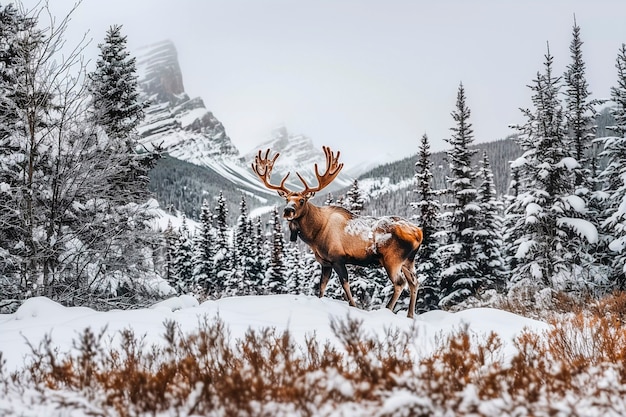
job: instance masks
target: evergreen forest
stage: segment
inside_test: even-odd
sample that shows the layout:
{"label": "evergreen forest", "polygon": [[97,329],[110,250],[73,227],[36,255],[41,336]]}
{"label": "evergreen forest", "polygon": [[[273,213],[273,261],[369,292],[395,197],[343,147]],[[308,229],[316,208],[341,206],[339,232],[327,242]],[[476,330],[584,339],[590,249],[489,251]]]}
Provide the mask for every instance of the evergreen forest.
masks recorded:
{"label": "evergreen forest", "polygon": [[[122,26],[112,25],[98,46],[100,55],[90,71],[82,58],[83,44],[61,55],[69,16],[53,25],[42,25],[37,14],[25,14],[10,4],[0,9],[0,311],[12,311],[28,297],[45,296],[67,305],[87,305],[102,308],[126,308],[147,304],[169,295],[191,293],[205,299],[254,294],[316,294],[320,268],[306,244],[288,242],[286,225],[276,205],[261,215],[250,216],[250,195],[243,195],[208,172],[169,157],[159,147],[149,150],[141,146],[137,132],[147,104],[140,99],[135,58],[130,54]],[[417,312],[488,305],[497,299],[514,298],[530,305],[548,301],[561,292],[577,297],[600,297],[626,287],[626,43],[616,53],[616,62],[593,65],[615,65],[615,81],[607,103],[593,99],[587,82],[581,28],[573,24],[569,52],[569,63],[562,73],[556,69],[550,48],[527,91],[533,105],[521,110],[525,120],[508,139],[488,144],[475,144],[466,86],[460,82],[455,103],[451,103],[450,133],[445,153],[432,154],[428,134],[416,132],[415,150],[402,161],[382,166],[354,180],[352,187],[333,195],[319,196],[316,204],[340,205],[361,216],[402,215],[422,227],[425,238],[415,260],[419,286]],[[392,288],[382,268],[350,267],[351,289],[360,308],[370,309],[384,307]],[[155,200],[183,220],[162,230],[155,226]],[[406,179],[411,185],[397,190],[372,180],[385,177],[396,183]],[[326,293],[341,300],[344,293],[334,276]]]}

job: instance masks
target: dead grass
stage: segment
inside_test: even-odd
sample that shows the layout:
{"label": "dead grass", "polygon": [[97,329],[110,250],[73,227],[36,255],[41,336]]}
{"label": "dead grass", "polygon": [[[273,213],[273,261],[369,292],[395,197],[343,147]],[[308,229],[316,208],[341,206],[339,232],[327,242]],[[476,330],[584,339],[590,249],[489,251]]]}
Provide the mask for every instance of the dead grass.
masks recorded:
{"label": "dead grass", "polygon": [[[514,341],[514,349],[505,355],[502,341],[494,334],[479,338],[463,329],[443,340],[439,349],[429,356],[418,358],[412,348],[412,340],[416,335],[390,331],[380,339],[369,337],[358,320],[333,321],[332,328],[341,346],[322,344],[312,337],[302,346],[297,345],[290,334],[269,329],[248,332],[242,339],[232,340],[224,323],[218,319],[201,321],[195,333],[185,334],[172,322],[164,323],[164,345],[148,347],[142,339],[130,331],[121,331],[119,346],[103,339],[103,334],[87,328],[75,342],[75,353],[60,355],[46,337],[40,346],[32,347],[32,363],[21,373],[5,378],[4,393],[8,384],[38,389],[43,398],[54,398],[49,392],[69,391],[77,394],[107,415],[132,416],[165,414],[242,416],[287,415],[315,416],[329,414],[340,406],[350,410],[364,410],[363,415],[399,416],[444,415],[585,415],[585,410],[593,410],[596,415],[623,415],[626,411],[626,331],[624,323],[626,296],[620,293],[588,304],[586,310],[573,306],[568,313],[551,320],[552,329],[545,334],[523,333]],[[392,401],[395,395],[403,395],[404,401]],[[79,409],[85,403],[77,402],[71,406]]]}

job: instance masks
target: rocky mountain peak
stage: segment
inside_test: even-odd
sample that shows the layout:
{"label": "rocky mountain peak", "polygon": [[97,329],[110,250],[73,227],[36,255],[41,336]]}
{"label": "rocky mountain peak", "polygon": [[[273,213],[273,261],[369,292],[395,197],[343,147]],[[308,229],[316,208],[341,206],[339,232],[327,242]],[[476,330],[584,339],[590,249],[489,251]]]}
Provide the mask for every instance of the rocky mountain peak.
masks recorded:
{"label": "rocky mountain peak", "polygon": [[200,97],[190,98],[184,89],[182,73],[178,60],[176,48],[171,41],[164,41],[138,49],[137,66],[142,99],[150,104],[145,111],[146,118],[138,129],[144,145],[162,144],[165,150],[174,157],[199,165],[206,165],[215,159],[237,157],[239,152],[227,134],[223,125],[207,108]]}

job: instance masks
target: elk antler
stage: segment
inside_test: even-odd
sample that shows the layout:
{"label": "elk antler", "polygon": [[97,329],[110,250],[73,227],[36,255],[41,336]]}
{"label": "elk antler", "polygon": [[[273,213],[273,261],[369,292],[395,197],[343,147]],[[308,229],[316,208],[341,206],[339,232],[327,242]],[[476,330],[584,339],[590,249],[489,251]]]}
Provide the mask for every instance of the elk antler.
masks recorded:
{"label": "elk antler", "polygon": [[284,177],[279,185],[274,185],[269,182],[274,163],[280,155],[278,152],[270,161],[269,157],[270,151],[268,148],[263,158],[261,149],[255,157],[255,161],[251,165],[253,170],[256,174],[263,182],[268,189],[277,191],[282,196],[292,192],[284,186],[285,183],[290,173],[289,173]]}
{"label": "elk antler", "polygon": [[317,163],[315,165],[315,172],[318,182],[318,187],[311,188],[300,174],[297,171],[296,174],[304,185],[306,189],[301,193],[308,194],[311,198],[315,193],[320,191],[331,183],[337,176],[343,167],[344,164],[338,162],[340,154],[340,151],[335,155],[329,147],[323,146],[323,148],[326,158],[326,170],[323,175],[319,173],[319,169]]}

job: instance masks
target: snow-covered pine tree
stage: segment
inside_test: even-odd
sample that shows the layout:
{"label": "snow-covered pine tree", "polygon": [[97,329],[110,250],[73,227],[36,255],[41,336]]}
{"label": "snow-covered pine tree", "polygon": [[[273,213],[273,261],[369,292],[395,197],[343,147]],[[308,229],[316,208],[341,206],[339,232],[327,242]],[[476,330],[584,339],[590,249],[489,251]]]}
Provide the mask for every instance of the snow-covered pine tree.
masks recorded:
{"label": "snow-covered pine tree", "polygon": [[478,262],[478,272],[485,281],[486,286],[501,291],[505,288],[508,275],[504,259],[501,253],[501,249],[503,245],[502,228],[502,219],[500,214],[502,210],[502,204],[497,200],[493,176],[488,159],[487,153],[483,151],[483,159],[479,171],[479,177],[482,181],[478,189],[477,200],[480,210],[475,238],[476,247],[475,251]]}
{"label": "snow-covered pine tree", "polygon": [[[122,35],[120,25],[113,25],[106,31],[104,43],[98,45],[100,52],[95,71],[90,74],[90,90],[92,94],[96,120],[102,126],[108,137],[120,140],[129,140],[144,116],[144,104],[139,100],[138,79],[136,72],[136,59],[130,55],[126,47],[127,37]],[[135,147],[133,142],[129,141],[126,145],[128,151],[133,151]]]}
{"label": "snow-covered pine tree", "polygon": [[364,208],[365,202],[358,184],[358,179],[354,179],[352,186],[347,193],[347,209],[353,213],[359,215]]}
{"label": "snow-covered pine tree", "polygon": [[197,283],[194,276],[194,250],[191,235],[184,216],[179,231],[178,239],[174,247],[172,268],[174,273],[171,279],[170,284],[178,294],[182,294],[195,288]]}
{"label": "snow-covered pine tree", "polygon": [[609,260],[613,269],[612,278],[612,286],[621,289],[626,289],[626,182],[623,178],[626,178],[626,44],[622,44],[616,61],[617,75],[617,84],[611,88],[611,98],[613,105],[611,113],[616,123],[609,128],[616,135],[604,138],[604,149],[603,154],[607,160],[607,165],[602,174],[605,186],[604,191],[608,196],[603,215],[604,221],[602,225],[602,229],[608,240],[608,246],[613,256]]}
{"label": "snow-covered pine tree", "polygon": [[241,295],[250,294],[252,291],[253,278],[251,273],[254,268],[254,256],[252,223],[248,217],[247,203],[243,195],[240,204],[240,214],[237,220],[234,237],[233,252],[233,266],[234,272],[231,278],[231,282],[228,286],[231,291],[235,290],[234,294]]}
{"label": "snow-covered pine tree", "polygon": [[253,261],[250,267],[251,293],[254,294],[261,295],[266,293],[263,283],[269,261],[267,252],[265,249],[265,237],[263,231],[263,225],[261,217],[258,216],[250,221],[250,227],[253,232],[251,247],[252,249],[252,257]]}
{"label": "snow-covered pine tree", "polygon": [[438,251],[442,263],[441,282],[442,296],[439,304],[446,307],[455,305],[474,295],[478,289],[483,285],[483,281],[478,274],[476,257],[474,251],[474,241],[475,229],[479,208],[475,201],[477,191],[474,185],[475,174],[472,168],[472,155],[477,151],[469,149],[473,139],[473,133],[472,126],[469,120],[471,111],[467,106],[464,87],[461,82],[458,90],[456,108],[452,115],[456,125],[450,129],[453,133],[451,138],[445,140],[452,146],[447,152],[450,169],[450,176],[447,180],[448,184],[448,193],[452,199],[452,203],[446,205],[444,216],[447,222],[445,241]]}
{"label": "snow-covered pine tree", "polygon": [[[602,208],[606,193],[600,191],[597,167],[597,151],[598,145],[593,142],[596,136],[596,120],[598,116],[596,107],[602,101],[592,99],[585,73],[586,67],[583,57],[582,49],[583,43],[580,37],[580,29],[575,20],[572,30],[572,39],[570,46],[571,61],[564,75],[565,89],[565,114],[567,135],[571,143],[572,155],[579,165],[574,171],[574,193],[584,200],[587,210],[583,213],[579,213],[579,217],[591,222],[600,231]],[[589,271],[590,266],[605,256],[608,239],[601,235],[597,244],[590,244],[585,240],[579,241],[582,245],[578,251],[578,264],[585,265],[584,270]],[[596,269],[588,274],[590,278],[596,276],[605,274]]]}
{"label": "snow-covered pine tree", "polygon": [[284,249],[285,269],[285,292],[289,294],[304,294],[306,290],[304,284],[306,279],[304,254],[301,248],[300,242],[288,243]]}
{"label": "snow-covered pine tree", "polygon": [[595,107],[598,102],[592,99],[585,73],[585,64],[582,53],[583,42],[580,38],[580,27],[574,22],[572,33],[572,40],[570,44],[571,62],[568,66],[564,76],[565,86],[565,117],[567,125],[567,133],[573,149],[572,156],[580,165],[575,171],[575,185],[577,189],[577,194],[585,196],[592,188],[589,182],[591,180],[589,151],[595,136],[595,129],[594,122],[597,115]]}
{"label": "snow-covered pine tree", "polygon": [[165,280],[169,282],[174,282],[173,276],[174,274],[173,266],[174,256],[174,249],[178,240],[178,233],[174,229],[170,219],[166,228],[163,233],[164,255],[164,266],[163,270],[162,275]]}
{"label": "snow-covered pine tree", "polygon": [[579,165],[571,155],[569,144],[567,140],[563,108],[559,99],[560,79],[552,74],[553,58],[548,49],[545,58],[545,73],[539,73],[531,86],[534,110],[526,109],[522,111],[528,120],[523,126],[517,127],[520,131],[519,142],[525,152],[519,159],[513,162],[513,168],[519,170],[520,192],[507,211],[516,219],[511,234],[517,237],[513,247],[517,264],[512,273],[512,288],[537,289],[543,288],[567,289],[577,284],[573,282],[576,271],[582,239],[586,238],[592,244],[597,243],[597,232],[594,226],[580,217],[586,210],[584,200],[574,194],[574,171]]}
{"label": "snow-covered pine tree", "polygon": [[24,254],[19,245],[21,232],[21,219],[19,214],[15,209],[17,202],[14,195],[14,190],[21,186],[21,169],[18,162],[21,146],[14,134],[14,130],[19,120],[16,99],[16,91],[18,72],[18,34],[25,29],[24,25],[28,24],[25,19],[11,3],[4,7],[0,6],[0,225],[0,288],[0,292],[7,298],[19,298],[19,294],[26,289],[22,287],[23,277]]}
{"label": "snow-covered pine tree", "polygon": [[200,218],[200,225],[194,237],[194,276],[199,288],[207,294],[214,297],[218,295],[218,291],[216,277],[216,271],[214,266],[216,250],[215,244],[216,238],[215,236],[216,232],[213,226],[213,216],[211,210],[210,203],[205,199],[202,204]]}
{"label": "snow-covered pine tree", "polygon": [[216,274],[215,281],[215,285],[216,293],[220,295],[226,291],[229,278],[232,273],[232,256],[227,219],[228,219],[228,209],[227,204],[222,192],[220,191],[214,213],[214,222],[216,230],[215,249],[214,266]]}
{"label": "snow-covered pine tree", "polygon": [[271,222],[271,239],[269,243],[270,259],[264,282],[265,291],[270,294],[282,294],[286,292],[286,283],[284,259],[284,249],[285,243],[281,223],[281,218],[279,215],[277,207],[274,207]]}
{"label": "snow-covered pine tree", "polygon": [[411,203],[412,208],[420,211],[413,218],[422,229],[423,235],[423,240],[415,259],[416,273],[419,283],[416,307],[416,312],[420,314],[438,308],[440,297],[440,281],[441,265],[438,257],[439,241],[438,233],[439,229],[440,203],[432,186],[433,175],[431,171],[432,165],[429,138],[425,133],[421,139],[418,154],[418,159],[415,165],[415,180],[416,186],[414,191],[417,195],[417,201]]}
{"label": "snow-covered pine tree", "polygon": [[149,181],[148,173],[160,156],[158,151],[149,152],[142,146],[142,152],[137,152],[140,146],[136,129],[145,116],[143,110],[147,104],[140,101],[136,67],[136,60],[126,48],[127,37],[122,35],[120,25],[113,25],[106,31],[104,43],[98,45],[100,51],[95,70],[89,74],[89,89],[91,93],[95,122],[102,127],[110,143],[107,151],[124,155],[123,164],[124,168],[119,178],[116,178],[118,193],[124,193],[126,201],[141,202],[150,196],[147,185]]}
{"label": "snow-covered pine tree", "polygon": [[611,110],[611,116],[615,119],[615,124],[609,128],[617,137],[624,138],[626,135],[626,44],[622,43],[616,60],[617,78],[617,84],[611,88],[611,100],[614,104]]}

